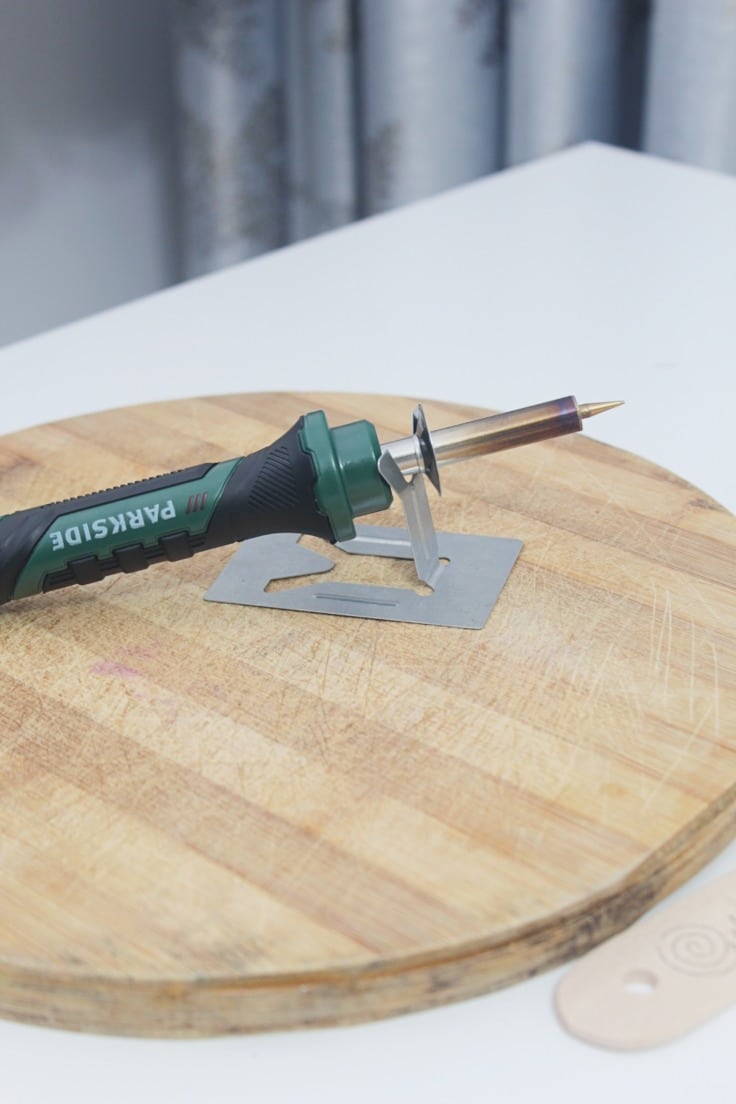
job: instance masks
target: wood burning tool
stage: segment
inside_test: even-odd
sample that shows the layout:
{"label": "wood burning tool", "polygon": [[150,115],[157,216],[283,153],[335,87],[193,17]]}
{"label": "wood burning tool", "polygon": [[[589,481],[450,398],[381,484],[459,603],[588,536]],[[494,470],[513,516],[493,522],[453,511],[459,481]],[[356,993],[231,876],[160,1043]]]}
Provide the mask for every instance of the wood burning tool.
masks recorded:
{"label": "wood burning tool", "polygon": [[[274,444],[248,456],[195,467],[0,517],[0,602],[101,580],[112,574],[136,572],[158,562],[182,560],[207,549],[273,534],[310,534],[341,545],[356,538],[355,518],[387,509],[396,493],[407,516],[410,550],[420,579],[438,591],[441,557],[428,508],[422,474],[440,491],[439,466],[581,430],[583,420],[620,404],[616,402],[578,404],[572,396],[429,432],[421,406],[415,410],[412,435],[381,446],[373,423],[363,420],[329,429],[324,411],[308,412]],[[236,597],[209,593],[214,600],[241,601]],[[373,615],[358,608],[356,616]]]}

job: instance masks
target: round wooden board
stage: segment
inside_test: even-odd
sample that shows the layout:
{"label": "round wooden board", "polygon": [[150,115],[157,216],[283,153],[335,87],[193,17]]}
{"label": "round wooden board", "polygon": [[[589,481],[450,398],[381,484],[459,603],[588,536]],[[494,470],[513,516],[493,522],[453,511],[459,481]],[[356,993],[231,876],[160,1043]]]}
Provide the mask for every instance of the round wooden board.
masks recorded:
{"label": "round wooden board", "polygon": [[[442,499],[432,499],[438,529],[522,538],[525,546],[486,628],[476,632],[220,605],[201,600],[232,550],[11,604],[0,611],[0,1014],[17,1020],[123,1034],[202,1034],[353,1021],[407,1011],[488,991],[576,955],[623,927],[720,849],[733,834],[736,768],[736,520],[698,491],[662,469],[579,435],[447,468]],[[253,394],[140,406],[43,426],[0,439],[0,508],[3,512],[262,447],[310,409],[325,407],[332,425],[368,416],[385,441],[407,433],[413,400],[353,395]],[[336,571],[392,585],[411,584],[409,564],[351,559]],[[428,402],[429,423],[439,428],[482,412]],[[396,507],[369,522],[403,524]]]}

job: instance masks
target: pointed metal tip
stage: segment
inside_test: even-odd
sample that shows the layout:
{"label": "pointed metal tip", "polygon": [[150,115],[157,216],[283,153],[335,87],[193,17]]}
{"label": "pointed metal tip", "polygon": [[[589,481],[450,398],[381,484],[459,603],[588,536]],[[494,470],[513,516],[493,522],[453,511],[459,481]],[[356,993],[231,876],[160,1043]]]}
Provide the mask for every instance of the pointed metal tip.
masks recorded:
{"label": "pointed metal tip", "polygon": [[581,419],[592,417],[624,404],[623,400],[599,402],[592,403],[578,404],[579,415]]}

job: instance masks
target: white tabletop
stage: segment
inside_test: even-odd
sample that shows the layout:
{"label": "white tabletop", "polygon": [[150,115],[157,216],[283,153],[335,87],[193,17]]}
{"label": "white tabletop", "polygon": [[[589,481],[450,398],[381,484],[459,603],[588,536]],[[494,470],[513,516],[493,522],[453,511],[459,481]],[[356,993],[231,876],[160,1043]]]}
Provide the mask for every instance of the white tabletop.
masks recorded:
{"label": "white tabletop", "polygon": [[[278,389],[378,391],[509,408],[573,393],[582,401],[625,398],[628,405],[587,425],[586,432],[674,469],[736,512],[736,443],[728,404],[736,398],[735,179],[589,144],[154,296],[0,351],[0,431],[122,404],[218,392]],[[365,1102],[411,1100],[436,1102],[540,1100],[601,1103],[666,1095],[668,1102],[730,1101],[736,1007],[677,1043],[650,1052],[619,1054],[600,1051],[567,1036],[555,1017],[551,997],[561,969],[508,989],[458,1005],[359,1027],[197,1041],[151,1041],[84,1036],[0,1022],[0,1097],[10,1102],[86,1102],[225,1101]],[[736,866],[736,842],[681,892]]]}

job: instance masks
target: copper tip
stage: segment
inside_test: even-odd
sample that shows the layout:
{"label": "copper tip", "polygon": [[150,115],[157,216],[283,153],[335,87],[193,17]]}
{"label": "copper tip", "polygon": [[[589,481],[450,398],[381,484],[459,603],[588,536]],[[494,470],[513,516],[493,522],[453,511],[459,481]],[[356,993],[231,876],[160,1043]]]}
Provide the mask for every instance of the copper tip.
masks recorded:
{"label": "copper tip", "polygon": [[578,404],[579,415],[581,419],[592,417],[624,404],[623,400],[616,401],[596,402],[592,403]]}

